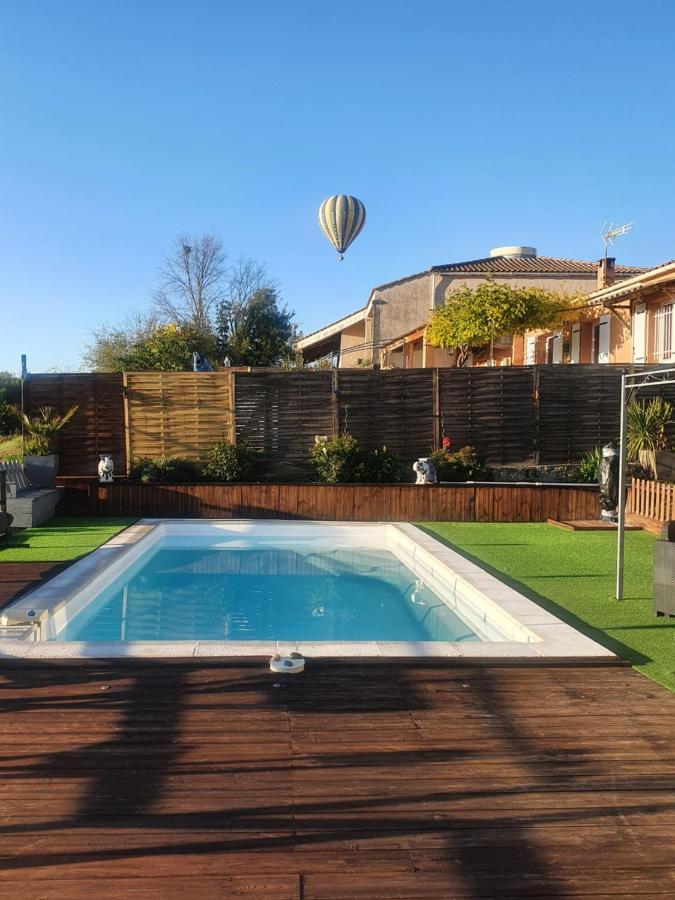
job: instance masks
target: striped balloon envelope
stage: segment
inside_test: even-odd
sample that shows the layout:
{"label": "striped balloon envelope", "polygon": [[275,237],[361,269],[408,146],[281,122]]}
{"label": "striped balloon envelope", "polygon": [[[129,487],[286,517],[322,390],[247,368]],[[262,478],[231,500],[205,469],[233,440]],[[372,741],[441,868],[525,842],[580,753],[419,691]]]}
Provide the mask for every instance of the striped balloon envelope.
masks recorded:
{"label": "striped balloon envelope", "polygon": [[365,223],[366,213],[364,204],[355,197],[348,195],[335,195],[324,200],[319,209],[318,219],[322,231],[338,252],[340,261],[344,258],[343,254],[361,231]]}

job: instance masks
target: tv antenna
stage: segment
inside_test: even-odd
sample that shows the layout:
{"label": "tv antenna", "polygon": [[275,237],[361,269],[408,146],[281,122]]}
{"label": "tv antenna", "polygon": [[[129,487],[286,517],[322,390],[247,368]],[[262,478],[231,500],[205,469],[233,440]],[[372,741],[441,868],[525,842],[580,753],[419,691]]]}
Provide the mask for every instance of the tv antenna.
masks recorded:
{"label": "tv antenna", "polygon": [[608,246],[614,246],[615,242],[618,237],[628,233],[632,228],[635,223],[634,221],[621,225],[619,225],[611,221],[606,221],[601,230],[601,235],[605,248],[605,259],[607,256]]}

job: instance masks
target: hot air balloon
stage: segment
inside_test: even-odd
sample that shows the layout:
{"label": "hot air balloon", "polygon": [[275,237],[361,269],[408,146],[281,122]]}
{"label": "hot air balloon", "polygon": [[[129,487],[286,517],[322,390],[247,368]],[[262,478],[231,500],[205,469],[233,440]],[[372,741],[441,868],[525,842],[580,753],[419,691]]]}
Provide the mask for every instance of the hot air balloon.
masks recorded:
{"label": "hot air balloon", "polygon": [[322,231],[338,252],[340,261],[344,258],[344,253],[361,231],[365,223],[366,213],[364,204],[355,197],[348,195],[335,195],[324,200],[319,209],[318,218]]}

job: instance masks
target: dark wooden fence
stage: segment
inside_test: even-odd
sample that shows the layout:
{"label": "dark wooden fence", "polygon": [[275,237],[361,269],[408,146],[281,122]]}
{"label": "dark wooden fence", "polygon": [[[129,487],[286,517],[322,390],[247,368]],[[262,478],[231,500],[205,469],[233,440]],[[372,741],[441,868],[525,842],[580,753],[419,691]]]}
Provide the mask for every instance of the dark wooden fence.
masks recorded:
{"label": "dark wooden fence", "polygon": [[93,480],[66,480],[66,495],[63,502],[63,511],[118,516],[197,518],[267,518],[360,521],[542,522],[550,518],[568,520],[597,518],[599,513],[597,489],[554,485],[462,485],[423,487],[412,485],[218,484],[189,484],[179,485],[145,484],[122,481],[103,487]]}
{"label": "dark wooden fence", "polygon": [[[427,455],[444,435],[450,437],[455,448],[472,443],[491,465],[574,463],[585,452],[618,436],[620,374],[646,367],[557,365],[551,366],[373,371],[369,370],[235,371],[207,376],[222,381],[222,409],[236,408],[231,431],[263,453],[265,477],[289,479],[311,476],[307,455],[315,435],[350,431],[366,448],[385,446],[399,453],[407,471],[418,456]],[[167,392],[152,390],[153,407],[144,418],[138,394],[124,398],[122,375],[32,375],[27,383],[27,409],[47,404],[62,410],[75,401],[82,408],[63,435],[61,471],[65,476],[95,473],[98,453],[112,451],[118,474],[128,470],[125,449],[125,415],[129,448],[142,445],[133,435],[134,423],[153,422],[146,437],[159,428],[156,443],[168,455],[204,456],[203,421],[213,430],[213,398],[209,407],[190,398],[203,396],[200,391],[183,391],[176,409],[159,409]],[[645,398],[658,392],[675,401],[675,385],[640,392]],[[161,372],[143,374],[144,383],[166,377]],[[203,373],[185,373],[179,378],[205,380]],[[230,432],[230,425],[219,430]]]}
{"label": "dark wooden fence", "polygon": [[84,475],[96,473],[100,453],[112,453],[116,472],[125,472],[127,463],[125,444],[125,425],[122,374],[42,374],[29,377],[25,384],[25,407],[29,412],[43,406],[50,406],[63,413],[73,404],[79,404],[79,410],[64,431],[60,443],[60,472],[65,475]]}

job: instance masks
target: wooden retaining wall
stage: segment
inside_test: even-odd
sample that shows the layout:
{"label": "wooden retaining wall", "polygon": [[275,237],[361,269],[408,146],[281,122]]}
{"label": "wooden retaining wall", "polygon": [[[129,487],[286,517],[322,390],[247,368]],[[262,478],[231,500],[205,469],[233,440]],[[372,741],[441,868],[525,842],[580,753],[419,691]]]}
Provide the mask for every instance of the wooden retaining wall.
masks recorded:
{"label": "wooden retaining wall", "polygon": [[597,490],[592,486],[588,488],[551,485],[459,485],[424,487],[408,485],[233,484],[144,484],[120,481],[108,486],[99,485],[92,480],[65,479],[60,481],[67,487],[63,510],[113,516],[223,518],[274,518],[355,521],[543,522],[550,518],[568,520],[597,518],[599,514]]}

